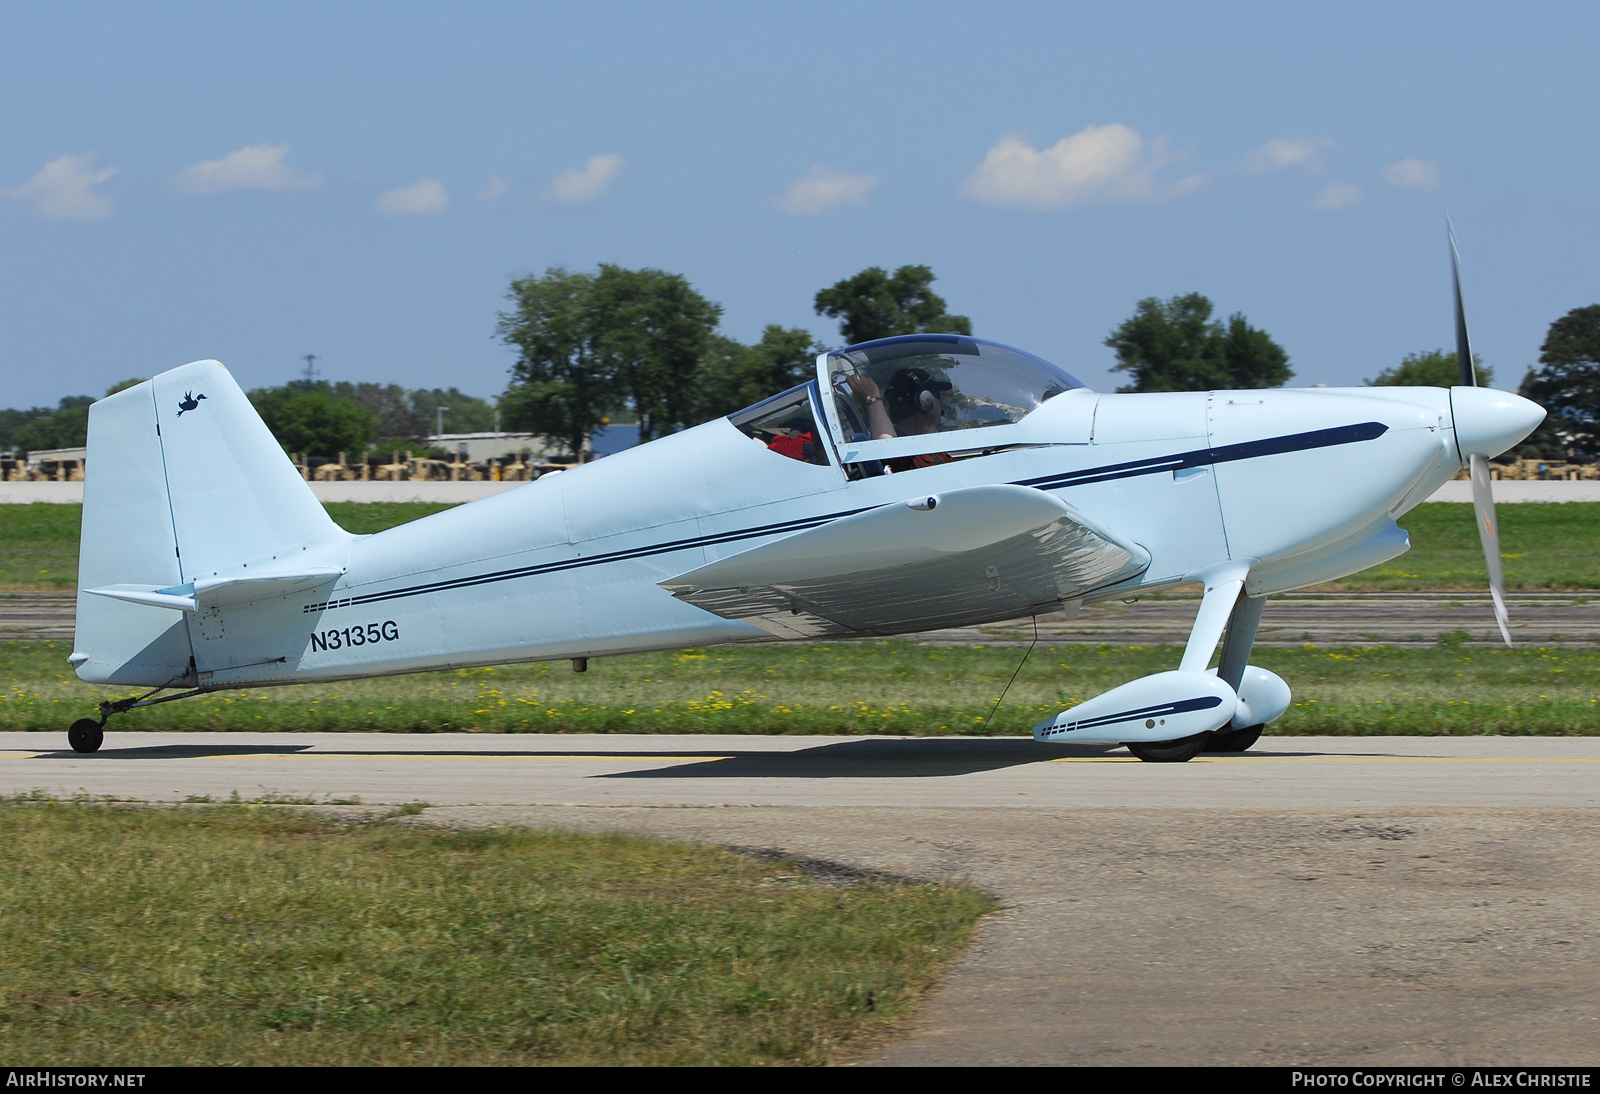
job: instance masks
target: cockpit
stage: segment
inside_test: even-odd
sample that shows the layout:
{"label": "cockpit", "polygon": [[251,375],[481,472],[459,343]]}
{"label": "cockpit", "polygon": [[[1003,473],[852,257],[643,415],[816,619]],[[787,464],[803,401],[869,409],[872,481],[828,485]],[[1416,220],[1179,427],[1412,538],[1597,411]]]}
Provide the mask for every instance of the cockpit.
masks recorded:
{"label": "cockpit", "polygon": [[773,452],[803,462],[826,466],[829,462],[817,423],[817,413],[814,396],[816,381],[809,381],[729,416],[729,421],[744,434]]}
{"label": "cockpit", "polygon": [[[851,477],[919,467],[953,458],[932,449],[947,447],[962,455],[1007,443],[972,431],[1015,424],[1050,398],[1083,385],[1071,375],[1043,359],[1007,346],[964,335],[918,334],[866,342],[833,351],[818,359],[818,380],[827,384],[825,396],[817,381],[805,383],[730,416],[731,423],[772,452],[803,462],[827,466],[829,437],[835,446],[865,445],[882,452],[851,465]],[[947,446],[926,435],[958,433]]]}
{"label": "cockpit", "polygon": [[828,377],[844,431],[867,433],[871,439],[881,439],[882,431],[869,428],[879,416],[873,411],[880,400],[895,437],[906,435],[906,422],[919,419],[911,428],[933,423],[933,431],[942,432],[1016,423],[1052,396],[1083,385],[1071,375],[1043,359],[1007,346],[967,336],[920,334],[878,340],[836,350],[827,355]]}

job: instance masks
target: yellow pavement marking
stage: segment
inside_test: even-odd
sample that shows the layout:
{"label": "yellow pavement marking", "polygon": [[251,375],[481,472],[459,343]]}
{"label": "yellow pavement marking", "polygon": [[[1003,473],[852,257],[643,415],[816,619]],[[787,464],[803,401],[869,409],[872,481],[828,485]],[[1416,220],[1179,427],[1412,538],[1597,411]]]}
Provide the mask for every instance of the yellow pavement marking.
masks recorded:
{"label": "yellow pavement marking", "polygon": [[[1189,763],[1241,763],[1246,760],[1252,763],[1600,763],[1600,757],[1196,757]],[[1105,763],[1115,757],[1062,757],[1050,763]],[[1132,759],[1115,758],[1116,763],[1127,763]]]}
{"label": "yellow pavement marking", "polygon": [[[184,758],[198,759],[299,758],[348,759],[406,759],[439,760],[480,759],[527,760],[665,762],[691,762],[732,759],[732,756],[675,756],[595,755],[506,756],[489,753],[480,754],[466,753],[444,755],[432,754],[384,753],[331,753],[299,752],[289,753],[264,751],[257,753],[231,753],[199,754]],[[56,752],[37,752],[33,753],[0,753],[0,758],[44,758],[54,756]],[[114,751],[101,754],[102,759],[115,759]]]}
{"label": "yellow pavement marking", "polygon": [[[595,755],[566,754],[509,756],[492,753],[421,754],[415,753],[319,753],[314,751],[286,752],[265,751],[257,753],[222,753],[194,755],[192,759],[305,758],[366,760],[379,759],[436,760],[498,759],[505,760],[670,763],[690,763],[750,759],[821,761],[840,763],[887,762],[903,763],[914,760],[937,763],[991,763],[1015,766],[1020,762],[1014,757],[957,756],[943,757],[897,757],[890,755],[874,757],[823,757],[794,752],[694,756],[609,754]],[[1288,756],[1197,756],[1192,763],[1233,762],[1382,763],[1600,763],[1600,757],[1479,757],[1294,755]],[[1101,756],[1022,759],[1020,763],[1043,762],[1062,764],[1134,764],[1143,762],[1132,756]],[[48,751],[0,753],[0,759],[29,759],[54,757],[59,750]],[[103,759],[116,758],[113,751],[101,755]]]}
{"label": "yellow pavement marking", "polygon": [[[537,760],[663,762],[695,762],[705,760],[724,760],[734,758],[729,756],[645,756],[617,754],[591,755],[554,755],[508,756],[491,753],[423,754],[395,753],[332,753],[299,752],[284,754],[263,753],[255,754],[234,754],[253,757],[263,755],[281,755],[299,758],[371,759],[376,758],[446,760],[471,759]],[[199,758],[232,758],[223,753]]]}

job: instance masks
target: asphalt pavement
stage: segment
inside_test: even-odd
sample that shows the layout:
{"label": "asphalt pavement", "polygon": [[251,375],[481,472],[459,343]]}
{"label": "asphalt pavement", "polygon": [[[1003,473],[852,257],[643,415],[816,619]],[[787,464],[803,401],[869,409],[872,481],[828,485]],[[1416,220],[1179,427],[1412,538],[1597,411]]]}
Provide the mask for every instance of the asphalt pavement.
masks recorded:
{"label": "asphalt pavement", "polygon": [[99,754],[70,753],[60,733],[0,733],[0,792],[175,802],[227,799],[314,803],[355,814],[419,800],[430,806],[407,823],[621,830],[771,851],[911,878],[970,881],[1002,902],[918,1018],[863,1064],[1600,1064],[1600,942],[1592,907],[1600,881],[1600,738],[1265,738],[1251,752],[1172,765],[1141,764],[1119,749],[1040,745],[1025,739],[117,733],[114,726]]}

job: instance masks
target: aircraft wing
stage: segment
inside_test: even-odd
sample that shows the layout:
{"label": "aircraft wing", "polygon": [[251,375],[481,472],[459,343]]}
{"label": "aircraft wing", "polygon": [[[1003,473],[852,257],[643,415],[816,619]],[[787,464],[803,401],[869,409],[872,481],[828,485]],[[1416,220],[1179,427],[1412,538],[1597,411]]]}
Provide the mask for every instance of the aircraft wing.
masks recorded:
{"label": "aircraft wing", "polygon": [[784,638],[853,634],[889,634],[1012,618],[1044,610],[1141,573],[1151,562],[1147,551],[1098,527],[1051,493],[1017,485],[986,485],[880,506],[724,559],[659,583],[676,597],[722,617],[745,621]]}

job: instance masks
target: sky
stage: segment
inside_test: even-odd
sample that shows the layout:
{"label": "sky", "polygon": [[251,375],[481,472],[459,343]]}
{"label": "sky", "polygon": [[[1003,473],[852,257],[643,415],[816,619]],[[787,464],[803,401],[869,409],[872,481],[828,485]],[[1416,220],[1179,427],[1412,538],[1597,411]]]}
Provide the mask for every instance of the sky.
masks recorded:
{"label": "sky", "polygon": [[1555,318],[1600,299],[1600,71],[1591,61],[1600,15],[1595,4],[1276,4],[828,2],[190,4],[9,1],[0,7],[0,406],[46,405],[201,358],[221,359],[247,389],[287,382],[315,352],[321,377],[499,394],[515,356],[495,335],[513,278],[609,263],[677,272],[723,309],[722,333],[753,342],[767,323],[807,328],[833,346],[839,329],[811,307],[816,291],[869,266],[931,265],[951,311],[971,317],[975,333],[1043,355],[1102,391],[1121,381],[1104,337],[1145,298],[1198,292],[1269,332],[1289,353],[1297,384],[1357,384],[1414,353],[1453,345],[1445,216],[1455,223],[1473,345],[1506,386],[1516,386]]}

